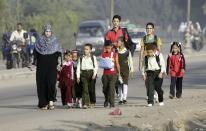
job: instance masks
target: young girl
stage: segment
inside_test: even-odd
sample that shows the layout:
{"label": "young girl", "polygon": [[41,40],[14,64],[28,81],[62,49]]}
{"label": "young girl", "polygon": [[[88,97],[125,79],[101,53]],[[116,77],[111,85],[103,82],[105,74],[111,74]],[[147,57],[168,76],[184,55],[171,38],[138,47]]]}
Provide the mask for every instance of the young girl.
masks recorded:
{"label": "young girl", "polygon": [[175,97],[175,85],[176,87],[176,96],[177,98],[181,98],[182,94],[182,82],[185,71],[185,59],[181,49],[181,44],[178,42],[173,42],[171,46],[170,53],[167,60],[167,74],[170,74],[171,78],[170,91],[169,98],[172,99]]}
{"label": "young girl", "polygon": [[79,59],[78,52],[77,50],[73,50],[72,52],[72,56],[74,71],[74,78],[73,93],[73,97],[75,105],[73,105],[79,108],[83,107],[82,106],[81,100],[82,96],[82,86],[81,81],[79,84],[77,81],[77,77],[76,73],[77,69],[78,59]]}
{"label": "young girl", "polygon": [[73,74],[74,76],[73,72],[74,74],[73,67],[72,56],[71,52],[67,50],[67,51],[64,52],[64,60],[61,71],[60,70],[59,83],[59,87],[61,91],[61,95],[62,103],[63,105],[67,105],[69,109],[70,108],[72,107],[72,89],[74,77]]}
{"label": "young girl", "polygon": [[133,63],[131,53],[125,46],[124,44],[124,40],[123,37],[120,37],[118,40],[118,54],[119,64],[121,68],[120,69],[120,74],[121,76],[119,78],[120,84],[118,88],[118,94],[120,95],[119,99],[120,98],[119,104],[126,104],[127,102],[126,98],[127,100],[128,85],[128,81],[129,73],[134,71],[133,67]]}

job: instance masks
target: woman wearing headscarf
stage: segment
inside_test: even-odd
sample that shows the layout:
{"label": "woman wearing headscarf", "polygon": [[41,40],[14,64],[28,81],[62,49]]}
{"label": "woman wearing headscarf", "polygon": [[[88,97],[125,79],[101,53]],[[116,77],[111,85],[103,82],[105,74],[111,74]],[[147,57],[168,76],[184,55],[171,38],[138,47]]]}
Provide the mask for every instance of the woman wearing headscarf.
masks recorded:
{"label": "woman wearing headscarf", "polygon": [[44,110],[49,109],[54,109],[54,103],[56,95],[55,96],[56,87],[57,71],[58,59],[61,55],[62,53],[62,49],[57,39],[53,34],[51,27],[51,25],[45,25],[44,28],[42,36],[38,39],[35,45],[35,60],[37,68],[36,69],[36,80],[37,86],[38,100],[38,106],[39,108]]}

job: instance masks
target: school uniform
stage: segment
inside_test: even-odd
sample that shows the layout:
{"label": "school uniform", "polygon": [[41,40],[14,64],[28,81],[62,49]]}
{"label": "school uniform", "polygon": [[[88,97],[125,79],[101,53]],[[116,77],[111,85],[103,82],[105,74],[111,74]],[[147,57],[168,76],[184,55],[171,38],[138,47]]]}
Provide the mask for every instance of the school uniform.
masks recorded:
{"label": "school uniform", "polygon": [[147,81],[148,93],[148,104],[154,104],[154,91],[155,89],[158,95],[159,102],[163,102],[163,92],[162,87],[163,79],[158,77],[159,73],[165,73],[166,71],[164,59],[162,54],[160,53],[156,54],[152,55],[154,56],[145,56],[143,60],[142,67],[142,75],[145,75],[146,72]]}
{"label": "school uniform", "polygon": [[183,54],[178,53],[178,54],[174,55],[176,54],[171,54],[168,56],[167,63],[167,74],[170,74],[171,77],[170,92],[171,97],[175,97],[175,86],[176,88],[176,97],[179,98],[181,97],[182,93],[182,84],[184,73],[182,71],[183,68],[185,71],[185,59]]}
{"label": "school uniform", "polygon": [[76,98],[81,99],[82,97],[82,83],[80,82],[81,83],[77,83],[77,73],[76,75],[77,71],[77,69],[78,59],[77,61],[73,61],[74,73],[74,80],[73,93],[73,97],[76,101]]}
{"label": "school uniform", "polygon": [[92,55],[88,56],[83,55],[83,56],[79,58],[77,66],[77,78],[80,78],[82,83],[83,90],[82,91],[82,104],[88,106],[90,106],[90,104],[95,104],[96,102],[96,95],[95,90],[96,78],[94,79],[92,79],[93,75],[97,76],[98,66],[96,56]]}
{"label": "school uniform", "polygon": [[130,70],[132,72],[134,71],[133,67],[133,63],[132,59],[131,52],[125,48],[121,49],[123,50],[118,50],[118,54],[119,64],[121,68],[120,69],[120,73],[122,80],[123,83],[120,83],[119,87],[118,85],[118,93],[120,96],[119,95],[120,101],[120,102],[125,101],[126,101],[127,97],[128,87],[128,82],[129,74]]}
{"label": "school uniform", "polygon": [[117,78],[117,71],[116,66],[115,62],[116,64],[116,60],[117,54],[114,52],[103,52],[102,54],[102,58],[112,58],[114,63],[114,67],[111,69],[104,69],[102,79],[103,87],[103,91],[105,98],[104,107],[107,107],[109,103],[111,108],[112,107],[116,106],[115,105],[115,86]]}
{"label": "school uniform", "polygon": [[64,62],[62,68],[60,72],[59,79],[59,87],[61,91],[61,96],[62,104],[65,105],[72,104],[72,91],[74,76],[73,65],[72,61],[68,61],[70,62]]}

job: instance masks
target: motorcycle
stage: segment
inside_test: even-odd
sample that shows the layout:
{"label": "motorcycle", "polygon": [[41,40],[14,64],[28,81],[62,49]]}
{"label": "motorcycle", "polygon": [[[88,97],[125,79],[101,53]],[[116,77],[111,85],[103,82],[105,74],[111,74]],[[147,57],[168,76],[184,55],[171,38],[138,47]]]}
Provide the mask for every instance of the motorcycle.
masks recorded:
{"label": "motorcycle", "polygon": [[200,51],[203,47],[204,45],[203,38],[204,37],[200,34],[197,35],[193,35],[191,39],[192,48],[197,51]]}
{"label": "motorcycle", "polygon": [[12,42],[11,49],[11,53],[12,67],[15,68],[20,68],[21,53],[22,51],[21,46],[16,43],[18,42],[14,42],[13,44]]}

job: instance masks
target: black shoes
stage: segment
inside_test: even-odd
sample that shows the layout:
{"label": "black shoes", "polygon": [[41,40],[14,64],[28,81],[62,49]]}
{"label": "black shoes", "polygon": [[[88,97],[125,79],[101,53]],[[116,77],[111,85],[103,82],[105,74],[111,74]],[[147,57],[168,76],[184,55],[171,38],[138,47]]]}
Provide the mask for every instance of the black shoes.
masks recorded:
{"label": "black shoes", "polygon": [[121,101],[119,101],[119,105],[126,104],[127,104],[127,101],[125,100]]}
{"label": "black shoes", "polygon": [[123,101],[119,101],[119,105],[122,105],[123,103]]}
{"label": "black shoes", "polygon": [[123,100],[123,104],[127,104],[127,101],[125,100]]}
{"label": "black shoes", "polygon": [[108,102],[104,102],[104,106],[106,109],[109,105]]}

